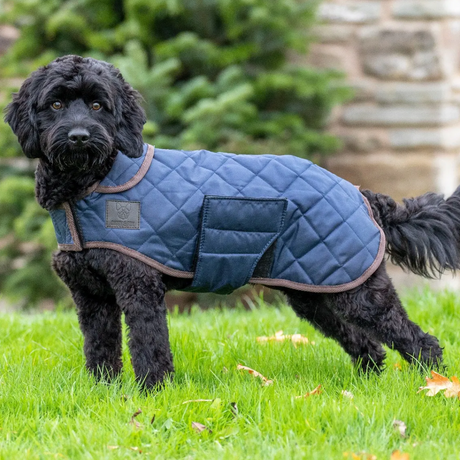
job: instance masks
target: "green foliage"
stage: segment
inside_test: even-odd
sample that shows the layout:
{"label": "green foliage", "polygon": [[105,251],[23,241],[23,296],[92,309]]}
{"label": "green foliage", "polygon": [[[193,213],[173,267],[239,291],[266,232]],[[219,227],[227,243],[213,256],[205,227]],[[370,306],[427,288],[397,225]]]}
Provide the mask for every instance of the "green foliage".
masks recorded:
{"label": "green foliage", "polygon": [[0,222],[0,279],[3,293],[7,295],[13,301],[31,305],[35,304],[44,298],[59,299],[65,294],[65,290],[52,274],[50,265],[51,253],[56,247],[54,232],[48,213],[39,207],[34,200],[34,181],[32,177],[10,176],[0,181],[0,214],[2,218]]}
{"label": "green foliage", "polygon": [[[120,68],[125,78],[143,95],[148,119],[144,132],[145,140],[159,147],[192,149],[197,148],[243,153],[291,154],[315,159],[334,150],[338,140],[322,131],[332,106],[344,100],[349,92],[340,86],[340,76],[336,72],[315,70],[293,64],[308,47],[310,29],[313,23],[316,1],[274,0],[6,0],[2,20],[18,25],[22,36],[2,59],[0,74],[4,79],[25,75],[61,54],[78,54],[106,60]],[[17,143],[7,126],[0,124],[0,156],[20,156]],[[10,224],[15,218],[13,213],[2,226],[14,231]],[[0,286],[6,278],[0,275]]]}

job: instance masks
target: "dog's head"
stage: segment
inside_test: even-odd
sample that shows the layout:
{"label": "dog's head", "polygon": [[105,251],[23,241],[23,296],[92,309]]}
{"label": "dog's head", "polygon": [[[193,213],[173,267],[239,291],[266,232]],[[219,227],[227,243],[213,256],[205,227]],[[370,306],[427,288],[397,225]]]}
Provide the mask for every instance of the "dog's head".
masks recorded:
{"label": "dog's head", "polygon": [[139,103],[140,95],[123,78],[118,69],[105,62],[73,55],[59,58],[35,72],[24,82],[19,91],[13,95],[13,101],[7,106],[5,120],[9,124],[16,135],[25,155],[31,158],[42,158],[61,170],[87,170],[102,165],[118,150],[130,157],[140,157],[143,149],[142,131],[145,120],[145,114]]}

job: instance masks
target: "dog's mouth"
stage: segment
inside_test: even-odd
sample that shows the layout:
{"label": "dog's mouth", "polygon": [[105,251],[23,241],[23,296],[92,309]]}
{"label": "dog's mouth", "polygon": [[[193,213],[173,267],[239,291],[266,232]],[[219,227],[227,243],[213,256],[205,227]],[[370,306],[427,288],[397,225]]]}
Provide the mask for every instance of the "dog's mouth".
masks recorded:
{"label": "dog's mouth", "polygon": [[74,170],[85,171],[94,168],[98,163],[99,152],[92,146],[78,146],[70,145],[60,154],[54,156],[57,164],[61,170],[71,169]]}
{"label": "dog's mouth", "polygon": [[56,165],[62,170],[74,170],[85,171],[93,169],[103,165],[108,157],[112,149],[108,149],[106,144],[92,142],[86,145],[78,146],[71,144],[69,145],[57,155],[54,151],[54,157]]}

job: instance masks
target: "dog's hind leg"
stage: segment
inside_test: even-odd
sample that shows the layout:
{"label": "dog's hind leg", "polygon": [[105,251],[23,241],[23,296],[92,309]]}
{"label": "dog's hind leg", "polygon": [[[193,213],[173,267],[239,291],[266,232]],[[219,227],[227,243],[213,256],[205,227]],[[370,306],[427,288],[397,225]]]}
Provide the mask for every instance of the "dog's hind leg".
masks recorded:
{"label": "dog's hind leg", "polygon": [[436,338],[422,331],[420,327],[409,319],[387,274],[383,263],[376,272],[362,285],[352,290],[332,295],[335,304],[334,309],[345,321],[350,322],[365,330],[368,335],[396,350],[409,362],[418,362],[430,366],[439,366],[442,361],[442,350]]}
{"label": "dog's hind leg", "polygon": [[110,379],[118,375],[122,368],[122,340],[121,311],[106,282],[89,268],[82,253],[73,253],[63,252],[55,255],[53,259],[53,265],[57,273],[69,288],[76,305],[80,328],[84,337],[84,351],[86,359],[86,366],[97,379],[104,378]]}
{"label": "dog's hind leg", "polygon": [[353,361],[364,371],[373,370],[379,371],[382,367],[385,356],[385,351],[378,341],[370,339],[360,328],[348,323],[344,321],[332,310],[328,304],[328,298],[329,294],[322,294],[294,291],[285,291],[289,302],[293,309],[300,318],[308,320],[311,324],[326,336],[336,340],[351,357]]}

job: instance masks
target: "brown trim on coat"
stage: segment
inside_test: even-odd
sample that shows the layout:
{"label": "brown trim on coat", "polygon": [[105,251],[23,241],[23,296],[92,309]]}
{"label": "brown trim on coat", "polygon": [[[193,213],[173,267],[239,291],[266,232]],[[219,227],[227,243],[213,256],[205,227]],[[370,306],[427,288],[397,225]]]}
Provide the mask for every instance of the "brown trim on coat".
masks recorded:
{"label": "brown trim on coat", "polygon": [[95,248],[104,249],[111,249],[129,256],[139,260],[165,274],[176,277],[181,278],[188,278],[192,279],[194,275],[194,272],[183,271],[171,268],[164,265],[133,249],[131,249],[116,243],[92,241],[84,244],[83,249],[91,249]]}
{"label": "brown trim on coat", "polygon": [[62,250],[71,251],[82,251],[82,245],[80,237],[75,221],[71,206],[68,202],[64,202],[62,205],[66,215],[67,224],[71,234],[74,244],[58,244],[58,248]]}
{"label": "brown trim on coat", "polygon": [[98,181],[95,183],[87,189],[81,199],[82,199],[94,192],[98,187],[100,182],[101,181]]}
{"label": "brown trim on coat", "polygon": [[88,194],[94,191],[100,193],[117,193],[122,192],[131,188],[138,184],[143,178],[147,172],[151,164],[152,160],[154,156],[154,146],[148,144],[147,152],[143,162],[141,166],[134,176],[126,182],[122,184],[115,186],[103,186],[96,184],[88,189],[87,195]]}

